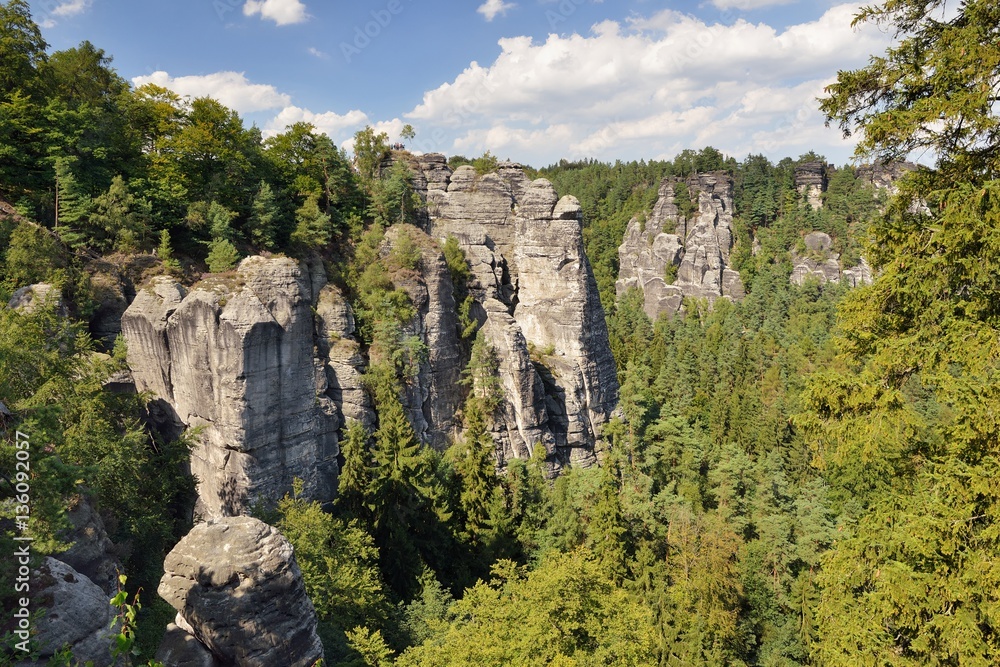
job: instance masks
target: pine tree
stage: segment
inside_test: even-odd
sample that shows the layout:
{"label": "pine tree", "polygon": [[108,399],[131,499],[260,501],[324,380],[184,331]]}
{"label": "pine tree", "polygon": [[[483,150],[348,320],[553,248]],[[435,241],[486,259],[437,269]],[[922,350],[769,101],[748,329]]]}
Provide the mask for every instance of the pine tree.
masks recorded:
{"label": "pine tree", "polygon": [[83,227],[87,221],[91,205],[90,198],[83,192],[72,170],[72,159],[61,157],[55,160],[56,188],[56,230],[62,240],[68,245],[75,248],[83,247],[89,244],[89,239]]}
{"label": "pine tree", "polygon": [[292,241],[309,248],[320,249],[328,245],[331,239],[333,228],[330,216],[320,210],[318,197],[311,194],[296,212],[297,225],[291,236]]}
{"label": "pine tree", "polygon": [[262,181],[253,202],[247,226],[251,240],[260,247],[268,249],[273,248],[275,243],[276,225],[279,215],[279,211],[276,199],[272,189],[266,181]]}

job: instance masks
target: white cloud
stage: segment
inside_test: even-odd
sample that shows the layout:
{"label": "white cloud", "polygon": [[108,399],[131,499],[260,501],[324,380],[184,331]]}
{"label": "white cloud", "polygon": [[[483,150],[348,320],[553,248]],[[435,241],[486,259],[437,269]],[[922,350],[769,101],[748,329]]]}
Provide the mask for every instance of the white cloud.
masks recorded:
{"label": "white cloud", "polygon": [[132,82],[136,87],[149,83],[155,84],[173,91],[182,96],[199,97],[211,97],[242,114],[271,109],[286,107],[291,104],[291,98],[286,94],[281,93],[272,85],[250,83],[243,73],[225,71],[204,75],[173,77],[164,71],[156,71],[150,75],[133,77]]}
{"label": "white cloud", "polygon": [[482,14],[488,22],[492,21],[499,15],[505,15],[507,11],[516,7],[516,3],[506,2],[503,0],[487,0],[477,8],[477,12]]}
{"label": "white cloud", "polygon": [[284,108],[263,127],[262,134],[266,137],[274,136],[284,131],[286,127],[298,122],[306,122],[312,124],[319,131],[326,134],[336,141],[346,134],[350,134],[370,123],[367,115],[359,110],[351,110],[342,115],[332,112],[317,113],[290,104]]}
{"label": "white cloud", "polygon": [[243,13],[247,16],[253,16],[259,14],[262,18],[271,20],[280,26],[305,22],[308,17],[305,5],[299,0],[247,0],[243,7]]}
{"label": "white cloud", "polygon": [[330,55],[314,47],[309,47],[307,50],[309,54],[317,58],[322,59],[328,59]]}
{"label": "white cloud", "polygon": [[87,10],[92,5],[92,0],[63,0],[55,5],[39,23],[42,28],[50,28],[56,25],[56,18],[65,18],[75,16],[80,14]]}
{"label": "white cloud", "polygon": [[770,6],[792,4],[798,0],[711,0],[712,4],[716,7],[723,10],[731,9],[748,10],[752,10]]}
{"label": "white cloud", "polygon": [[562,157],[669,157],[680,148],[712,145],[737,157],[771,147],[791,150],[795,136],[815,143],[815,150],[847,155],[839,131],[824,128],[815,100],[839,70],[865,65],[869,54],[883,51],[890,38],[876,29],[853,30],[850,23],[859,6],[848,4],[832,7],[815,20],[778,30],[766,24],[738,20],[727,26],[670,10],[621,22],[608,21],[595,25],[588,35],[550,35],[541,43],[526,36],[500,39],[500,54],[489,66],[473,62],[453,80],[425,93],[421,102],[404,117],[415,122],[419,135],[441,136],[437,150],[474,154],[511,151],[510,157],[540,166]]}

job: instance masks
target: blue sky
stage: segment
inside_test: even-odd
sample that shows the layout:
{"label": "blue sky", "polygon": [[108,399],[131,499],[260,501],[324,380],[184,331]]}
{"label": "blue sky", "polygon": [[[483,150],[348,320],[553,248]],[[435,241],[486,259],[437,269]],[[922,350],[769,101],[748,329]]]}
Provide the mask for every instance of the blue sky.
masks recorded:
{"label": "blue sky", "polygon": [[113,57],[117,72],[137,85],[151,81],[190,96],[215,96],[270,135],[293,121],[308,120],[349,150],[352,133],[370,123],[395,139],[404,123],[412,123],[418,135],[410,148],[476,157],[488,149],[498,156],[541,167],[562,158],[665,159],[684,149],[712,145],[740,159],[753,151],[777,159],[814,149],[838,164],[848,161],[852,147],[834,128],[825,128],[815,100],[839,69],[859,67],[888,44],[888,37],[875,29],[851,30],[849,23],[858,6],[833,0],[706,0],[702,2],[635,0],[334,0],[174,0],[167,2],[92,0],[43,0],[30,3],[52,49],[68,48],[88,39]]}

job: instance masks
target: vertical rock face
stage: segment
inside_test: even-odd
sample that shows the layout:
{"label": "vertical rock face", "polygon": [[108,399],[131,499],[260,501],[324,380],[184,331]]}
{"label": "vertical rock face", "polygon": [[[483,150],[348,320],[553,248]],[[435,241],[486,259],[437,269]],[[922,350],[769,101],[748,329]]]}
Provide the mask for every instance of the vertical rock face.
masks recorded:
{"label": "vertical rock face", "polygon": [[828,181],[827,166],[824,162],[814,161],[797,165],[794,171],[794,184],[800,195],[805,195],[810,206],[817,210],[822,208],[822,195],[827,189]]}
{"label": "vertical rock face", "polygon": [[313,281],[304,267],[290,259],[251,257],[243,261],[235,275],[210,278],[188,292],[162,277],[140,291],[123,317],[122,326],[129,350],[129,361],[138,391],[150,391],[161,400],[161,410],[180,427],[200,427],[200,437],[191,458],[191,472],[198,478],[199,512],[208,518],[241,514],[255,499],[276,499],[290,489],[293,478],[303,478],[307,497],[326,501],[334,496],[336,482],[337,430],[341,424],[340,411],[330,395],[325,361],[314,358]]}
{"label": "vertical rock face", "polygon": [[[573,197],[558,198],[552,185],[543,179],[530,182],[519,165],[503,162],[496,172],[480,176],[468,165],[451,172],[441,155],[406,156],[412,170],[421,174],[415,181],[427,203],[427,229],[430,236],[439,241],[454,235],[463,249],[472,271],[469,288],[476,301],[475,314],[481,320],[483,335],[498,353],[505,399],[498,412],[493,430],[500,460],[528,457],[537,445],[547,448],[554,465],[589,465],[596,460],[595,450],[602,428],[618,400],[616,372],[594,278],[583,251],[580,205]],[[531,359],[530,348],[552,352],[537,362]]]}
{"label": "vertical rock face", "polygon": [[274,528],[252,517],[234,517],[197,525],[173,548],[164,561],[164,574],[158,589],[159,594],[178,611],[190,632],[224,664],[246,667],[285,665],[292,667],[310,667],[324,655],[317,631],[317,616],[307,594],[289,542]]}
{"label": "vertical rock face", "polygon": [[460,348],[453,283],[443,255],[434,242],[426,233],[410,225],[395,225],[387,231],[381,254],[388,255],[404,234],[420,250],[420,261],[416,270],[401,272],[393,277],[393,282],[406,291],[416,310],[416,316],[407,324],[405,334],[419,338],[426,345],[427,354],[414,378],[406,384],[403,399],[409,420],[419,440],[439,449],[445,448],[456,434],[457,425],[456,416],[463,402],[464,392],[460,385],[461,375],[465,362]]}
{"label": "vertical rock face", "polygon": [[721,297],[742,298],[744,291],[738,272],[730,268],[730,255],[734,242],[732,229],[733,181],[726,171],[694,175],[685,183],[690,194],[697,197],[697,210],[689,219],[681,215],[676,202],[678,180],[669,178],[661,183],[658,199],[650,215],[644,219],[637,216],[630,221],[622,244],[619,249],[620,271],[615,291],[620,295],[633,286],[642,289],[644,296],[644,311],[654,321],[661,313],[674,314],[680,309],[684,296],[691,296],[713,300]]}

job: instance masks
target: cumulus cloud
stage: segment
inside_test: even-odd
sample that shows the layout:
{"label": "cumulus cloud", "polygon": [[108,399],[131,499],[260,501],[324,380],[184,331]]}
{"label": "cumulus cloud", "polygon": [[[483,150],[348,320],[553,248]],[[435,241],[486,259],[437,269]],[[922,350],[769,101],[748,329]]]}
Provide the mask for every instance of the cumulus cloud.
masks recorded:
{"label": "cumulus cloud", "polygon": [[503,0],[487,0],[477,8],[477,12],[482,14],[488,22],[492,21],[499,15],[505,15],[507,11],[517,6],[515,3],[506,2]]}
{"label": "cumulus cloud", "polygon": [[315,113],[307,109],[289,105],[284,108],[272,119],[265,126],[261,133],[266,137],[274,136],[284,131],[287,126],[300,122],[306,122],[312,124],[319,131],[326,134],[336,141],[347,133],[351,134],[369,123],[369,118],[365,113],[359,110],[351,110],[342,115],[332,112]]}
{"label": "cumulus cloud", "polygon": [[[500,39],[500,54],[489,66],[473,62],[452,80],[424,94],[422,101],[405,116],[421,126],[421,133],[447,135],[452,143],[439,150],[476,154],[486,150],[542,165],[561,157],[670,157],[680,148],[711,145],[735,155],[789,147],[796,132],[821,150],[828,146],[846,154],[838,131],[824,128],[815,100],[839,70],[864,65],[869,54],[883,51],[889,38],[875,29],[853,30],[850,24],[858,5],[846,4],[832,7],[815,20],[778,30],[766,24],[738,20],[726,26],[670,10],[621,22],[607,21],[594,25],[589,34],[551,35],[540,43],[527,36]],[[778,139],[764,141],[771,133]]]}
{"label": "cumulus cloud", "polygon": [[226,71],[203,75],[173,77],[164,71],[157,71],[149,75],[133,77],[132,82],[136,87],[151,83],[164,87],[182,96],[199,97],[211,97],[242,114],[284,107],[291,105],[291,98],[286,94],[281,93],[272,85],[250,83],[243,73]]}
{"label": "cumulus cloud", "polygon": [[280,26],[305,22],[308,17],[305,5],[299,0],[247,0],[243,7],[243,13],[247,16],[253,16],[259,14],[262,18],[271,20]]}
{"label": "cumulus cloud", "polygon": [[50,28],[57,24],[56,18],[66,18],[78,15],[87,10],[92,5],[92,0],[62,0],[55,5],[39,23],[43,28]]}

